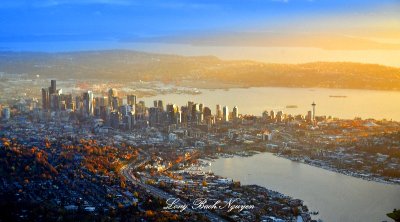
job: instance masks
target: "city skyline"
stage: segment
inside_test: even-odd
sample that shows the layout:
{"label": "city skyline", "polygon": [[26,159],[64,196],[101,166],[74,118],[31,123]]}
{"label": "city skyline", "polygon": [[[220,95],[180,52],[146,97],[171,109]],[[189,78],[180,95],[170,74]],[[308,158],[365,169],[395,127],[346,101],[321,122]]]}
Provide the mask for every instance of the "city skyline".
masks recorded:
{"label": "city skyline", "polygon": [[367,1],[359,0],[0,0],[0,222],[107,221],[247,222],[400,221],[400,75],[400,0]]}
{"label": "city skyline", "polygon": [[[9,98],[0,105],[2,116],[0,120],[0,162],[2,178],[0,193],[0,205],[9,210],[0,214],[0,218],[31,218],[42,217],[50,221],[56,218],[71,218],[79,215],[87,218],[124,217],[147,219],[171,217],[175,220],[212,221],[219,222],[229,218],[240,221],[257,221],[258,218],[313,222],[320,218],[330,220],[341,218],[369,221],[383,220],[398,202],[400,168],[399,136],[400,122],[391,120],[367,118],[348,119],[325,117],[320,110],[316,116],[316,102],[307,101],[308,111],[306,115],[293,115],[273,110],[263,111],[262,115],[240,115],[239,106],[226,106],[227,98],[219,99],[214,114],[206,103],[197,103],[190,99],[182,107],[164,101],[175,101],[177,95],[172,93],[170,99],[153,97],[147,108],[141,98],[121,90],[125,86],[113,87],[104,83],[101,90],[96,82],[97,94],[89,85],[73,94],[66,94],[61,86],[67,83],[48,79],[40,82],[42,101],[34,97],[35,92],[25,86],[28,81],[8,81],[12,84],[20,83],[6,94]],[[217,204],[233,199],[238,201],[238,209],[233,211],[212,207],[215,199]],[[44,214],[36,210],[38,201],[46,211],[51,210],[52,214]],[[366,204],[374,207],[369,212],[355,216],[353,212],[363,212]],[[188,206],[198,206],[198,197],[211,204],[197,208]],[[345,99],[344,95],[335,95],[332,100]],[[249,89],[242,89],[250,92],[243,97],[255,96]],[[386,203],[377,206],[371,199]],[[354,187],[361,187],[357,194],[353,192]],[[307,185],[299,189],[298,183]],[[257,103],[266,103],[262,98]],[[246,209],[246,213],[242,213],[242,207]]]}

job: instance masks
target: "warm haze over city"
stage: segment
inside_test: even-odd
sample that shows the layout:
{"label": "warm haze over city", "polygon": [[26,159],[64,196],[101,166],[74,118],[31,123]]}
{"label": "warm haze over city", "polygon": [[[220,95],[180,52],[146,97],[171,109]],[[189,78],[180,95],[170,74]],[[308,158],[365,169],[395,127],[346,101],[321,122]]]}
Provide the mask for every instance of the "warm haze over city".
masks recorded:
{"label": "warm haze over city", "polygon": [[75,0],[0,0],[0,221],[218,221],[317,222],[400,221],[400,0],[365,1],[353,0]]}

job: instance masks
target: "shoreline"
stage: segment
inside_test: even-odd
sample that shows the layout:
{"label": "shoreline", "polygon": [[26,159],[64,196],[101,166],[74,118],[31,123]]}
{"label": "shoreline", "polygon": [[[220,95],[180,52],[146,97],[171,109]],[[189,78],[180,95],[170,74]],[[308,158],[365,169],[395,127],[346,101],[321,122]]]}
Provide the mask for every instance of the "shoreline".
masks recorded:
{"label": "shoreline", "polygon": [[[384,184],[395,185],[400,185],[400,178],[396,180],[398,180],[398,182],[394,181],[388,181],[383,179],[379,177],[375,177],[375,176],[370,177],[366,175],[362,175],[361,173],[349,171],[350,170],[336,168],[328,166],[324,166],[320,165],[315,161],[312,162],[308,161],[299,161],[294,158],[290,158],[290,157],[283,155],[279,155],[278,153],[268,152],[273,154],[274,156],[283,158],[295,162],[304,164],[315,167],[332,172],[339,173],[343,175],[355,178],[361,179],[366,181],[370,181]],[[317,163],[312,163],[315,162]]]}
{"label": "shoreline", "polygon": [[[301,205],[303,209],[303,215],[299,215],[295,218],[298,220],[300,216],[301,221],[307,220],[305,221],[312,221],[323,222],[324,220],[317,218],[312,218],[319,215],[319,211],[314,210],[309,208],[305,203],[304,205],[304,200],[288,195],[280,191],[274,190],[262,185],[254,184],[243,184],[242,187],[254,187],[259,190],[267,193],[272,196],[278,196],[281,198],[286,198],[292,201],[296,201],[301,200]],[[208,172],[203,168],[211,166],[211,162],[213,162],[217,159],[221,158],[221,157],[212,156],[217,158],[215,159],[209,156],[196,158],[197,163],[191,166],[187,166],[177,171],[190,172],[192,173],[197,171],[203,174],[211,174],[219,178],[224,179],[229,179],[233,181],[233,179],[225,176],[217,174],[210,169]],[[263,153],[258,151],[242,151],[240,156],[245,157],[250,157],[256,154]],[[237,156],[232,154],[233,156],[227,158],[231,158]],[[241,183],[241,180],[235,181]],[[309,217],[309,220],[305,219],[305,218]],[[230,153],[225,155],[231,155]],[[222,157],[223,159],[227,157]]]}
{"label": "shoreline", "polygon": [[[399,177],[398,182],[394,181],[388,181],[378,177],[372,177],[364,176],[359,173],[343,169],[340,169],[328,166],[323,166],[316,163],[314,165],[313,162],[305,161],[300,161],[294,158],[289,158],[291,157],[287,156],[281,154],[268,151],[260,152],[262,151],[249,150],[251,151],[240,151],[233,154],[225,153],[215,154],[215,158],[211,158],[212,162],[217,159],[223,158],[246,157],[251,157],[258,154],[265,153],[270,153],[275,156],[295,162],[304,164],[332,172],[338,173],[347,176],[360,179],[367,181],[380,183],[382,184],[395,185],[400,186],[400,179]],[[246,154],[241,154],[241,153],[245,153]]]}

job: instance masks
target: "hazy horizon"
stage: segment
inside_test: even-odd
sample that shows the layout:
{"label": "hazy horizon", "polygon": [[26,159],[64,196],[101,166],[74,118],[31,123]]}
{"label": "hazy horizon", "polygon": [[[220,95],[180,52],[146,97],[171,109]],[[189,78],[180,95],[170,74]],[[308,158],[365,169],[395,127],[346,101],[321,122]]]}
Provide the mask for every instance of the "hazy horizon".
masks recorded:
{"label": "hazy horizon", "polygon": [[386,0],[378,2],[368,2],[357,0],[346,1],[310,0],[253,0],[244,2],[240,0],[228,1],[171,0],[167,1],[91,0],[76,1],[52,0],[37,1],[5,0],[0,6],[0,16],[2,25],[0,29],[0,51],[47,51],[51,52],[114,49],[123,49],[170,54],[187,55],[213,55],[223,59],[242,59],[259,61],[269,63],[300,63],[322,61],[372,63],[400,67],[400,24],[400,1]]}

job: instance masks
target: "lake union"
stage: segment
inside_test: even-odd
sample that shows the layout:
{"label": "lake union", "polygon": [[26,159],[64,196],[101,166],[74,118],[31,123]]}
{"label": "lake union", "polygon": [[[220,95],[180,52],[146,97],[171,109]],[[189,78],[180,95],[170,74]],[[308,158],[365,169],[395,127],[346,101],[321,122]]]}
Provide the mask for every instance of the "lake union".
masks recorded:
{"label": "lake union", "polygon": [[[244,184],[256,184],[305,201],[311,211],[320,211],[315,219],[321,218],[325,221],[392,221],[385,214],[396,208],[400,208],[400,186],[374,182],[352,177],[274,156],[270,153],[264,153],[249,157],[237,157],[225,159],[219,159],[212,163],[210,169],[218,175],[229,177],[240,181]],[[146,104],[152,104],[153,100],[160,99],[167,103],[175,103],[179,105],[183,105],[190,101],[198,102],[210,107],[214,113],[216,104],[228,105],[230,110],[237,104],[240,113],[248,114],[261,115],[263,110],[281,110],[289,114],[305,114],[311,107],[313,100],[317,104],[316,115],[323,115],[351,119],[355,117],[385,119],[400,121],[400,92],[387,91],[337,89],[261,87],[259,88],[235,88],[227,90],[219,89],[214,90],[204,89],[199,89],[202,93],[197,95],[175,94],[168,94],[145,98]],[[294,105],[298,108],[286,108],[287,105]]]}
{"label": "lake union", "polygon": [[356,222],[363,221],[392,221],[385,214],[400,206],[400,185],[385,184],[372,181],[368,181],[315,167],[305,164],[296,162],[275,156],[271,153],[262,153],[249,157],[221,158],[212,163],[210,167],[205,168],[205,170],[211,170],[216,174],[237,180],[246,185],[253,184],[259,185],[272,190],[278,191],[286,195],[304,200],[310,211],[319,211],[319,214],[313,218],[329,222],[342,221]]}

